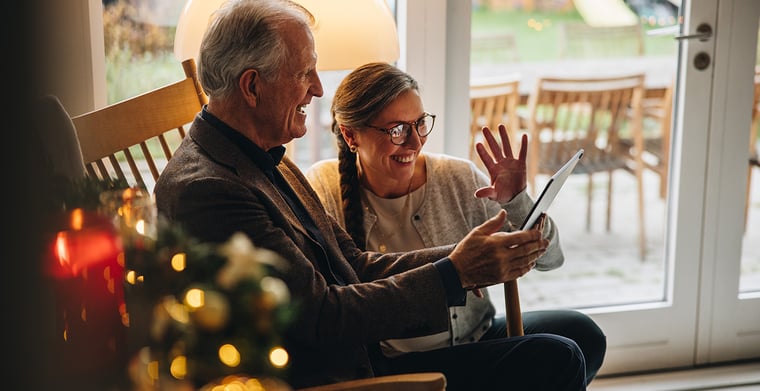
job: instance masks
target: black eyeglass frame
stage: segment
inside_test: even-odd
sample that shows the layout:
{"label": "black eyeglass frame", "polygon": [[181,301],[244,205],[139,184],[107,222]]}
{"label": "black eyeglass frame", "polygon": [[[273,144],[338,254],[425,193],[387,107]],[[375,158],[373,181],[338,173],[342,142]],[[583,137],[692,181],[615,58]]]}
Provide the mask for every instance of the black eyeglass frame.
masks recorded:
{"label": "black eyeglass frame", "polygon": [[[398,122],[396,125],[389,128],[383,128],[374,126],[367,124],[366,127],[381,131],[389,135],[391,143],[395,145],[403,145],[407,140],[411,132],[411,128],[413,128],[419,137],[426,137],[431,133],[434,127],[436,115],[425,112],[422,116],[415,121],[407,122]],[[430,126],[425,134],[421,134],[419,130],[419,124],[423,122],[428,117],[432,119]],[[400,142],[394,142],[394,137],[398,138],[403,136],[403,140]],[[404,131],[405,125],[409,127],[405,133]],[[393,132],[398,134],[394,136]]]}

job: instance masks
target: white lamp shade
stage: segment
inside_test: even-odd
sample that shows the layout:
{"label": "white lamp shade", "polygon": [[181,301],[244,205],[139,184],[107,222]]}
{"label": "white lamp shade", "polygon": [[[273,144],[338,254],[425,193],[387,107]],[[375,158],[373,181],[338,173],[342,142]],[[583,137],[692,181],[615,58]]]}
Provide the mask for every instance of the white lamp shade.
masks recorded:
{"label": "white lamp shade", "polygon": [[224,0],[187,0],[179,18],[175,34],[174,45],[174,52],[175,56],[180,62],[190,58],[197,60],[201,41],[208,26],[211,15],[214,11],[220,7]]}
{"label": "white lamp shade", "polygon": [[[399,47],[398,36],[394,18],[385,0],[296,0],[313,14],[316,20],[316,25],[313,31],[318,58],[317,69],[321,71],[334,70],[350,70],[366,63],[378,61],[391,63],[399,59]],[[190,57],[197,59],[200,43],[207,27],[210,16],[225,0],[188,0],[178,21],[174,44],[174,55],[180,62]]]}
{"label": "white lamp shade", "polygon": [[349,70],[370,62],[379,61],[391,63],[399,59],[399,47],[397,31],[394,18],[385,0],[296,0],[312,12],[317,20],[314,31],[316,50],[318,55],[317,70]]}

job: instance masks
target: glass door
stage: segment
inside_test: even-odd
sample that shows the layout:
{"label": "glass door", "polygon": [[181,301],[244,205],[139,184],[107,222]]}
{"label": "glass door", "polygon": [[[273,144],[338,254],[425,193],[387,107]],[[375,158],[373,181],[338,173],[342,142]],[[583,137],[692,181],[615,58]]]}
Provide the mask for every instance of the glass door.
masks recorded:
{"label": "glass door", "polygon": [[[760,3],[753,0],[720,0],[717,4],[717,23],[719,30],[714,39],[714,66],[709,118],[710,131],[707,140],[705,173],[704,222],[700,250],[702,254],[698,316],[698,333],[696,355],[696,364],[760,357],[760,231],[758,225],[760,218],[757,155],[757,131],[752,132],[753,120],[756,116],[756,82],[758,23],[760,16]],[[694,8],[714,1],[693,0]],[[698,161],[700,157],[695,152],[693,161]]]}
{"label": "glass door", "polygon": [[[559,57],[542,62],[534,57],[555,49],[535,40],[555,31],[554,41],[565,46],[564,56],[580,47],[567,40],[579,22],[588,26],[600,22],[591,11],[571,8],[563,10],[534,9],[537,16],[528,16],[526,9],[482,15],[483,7],[473,6],[470,79],[520,73],[527,99],[536,76],[566,74],[586,75],[643,72],[647,74],[646,101],[649,118],[644,116],[644,137],[667,136],[665,189],[659,187],[662,176],[649,168],[644,171],[644,221],[639,223],[636,178],[625,171],[614,175],[611,231],[604,230],[605,199],[601,194],[594,197],[592,227],[587,230],[584,212],[588,189],[587,179],[580,175],[575,188],[570,180],[549,213],[559,225],[566,262],[560,269],[545,273],[533,272],[520,279],[520,295],[523,311],[562,307],[579,309],[592,315],[608,335],[608,352],[601,374],[609,374],[671,368],[760,356],[760,265],[759,246],[757,177],[748,189],[748,144],[758,29],[758,3],[751,0],[668,1],[678,8],[673,20],[650,9],[635,10],[645,38],[643,52],[599,56],[605,45],[580,58]],[[487,43],[474,41],[495,36],[512,36],[503,46],[511,50],[507,56],[481,52]],[[679,40],[672,35],[658,35],[668,41],[652,41],[647,31],[669,25],[678,29]],[[672,100],[659,108],[671,111],[657,128],[657,106],[668,91]],[[638,224],[645,226],[645,256],[640,253]],[[498,309],[503,307],[501,287],[490,288]],[[605,27],[607,34],[624,33],[629,40],[631,29]],[[620,7],[616,19],[624,26],[626,11]],[[591,188],[595,192],[609,184],[605,180]],[[585,36],[576,39],[595,40],[605,36]],[[544,53],[529,50],[539,46]],[[617,6],[626,2],[609,1]]]}

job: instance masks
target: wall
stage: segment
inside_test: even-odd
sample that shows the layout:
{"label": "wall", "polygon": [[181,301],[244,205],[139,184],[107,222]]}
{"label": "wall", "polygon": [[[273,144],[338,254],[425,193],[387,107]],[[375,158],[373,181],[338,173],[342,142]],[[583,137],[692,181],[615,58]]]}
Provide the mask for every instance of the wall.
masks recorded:
{"label": "wall", "polygon": [[28,46],[35,49],[34,62],[39,68],[35,71],[39,77],[38,94],[52,94],[57,95],[71,115],[79,114],[104,105],[106,100],[104,50],[102,33],[93,33],[103,29],[101,0],[38,0],[38,5],[34,14],[34,26],[37,34],[32,38],[34,44]]}

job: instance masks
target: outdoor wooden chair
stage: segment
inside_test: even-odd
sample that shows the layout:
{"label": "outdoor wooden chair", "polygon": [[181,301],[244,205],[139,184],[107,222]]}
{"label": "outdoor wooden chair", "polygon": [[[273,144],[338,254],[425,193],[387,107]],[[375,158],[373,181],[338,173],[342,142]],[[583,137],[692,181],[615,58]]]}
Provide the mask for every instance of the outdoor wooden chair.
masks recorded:
{"label": "outdoor wooden chair", "polygon": [[470,106],[471,110],[469,146],[469,157],[475,164],[484,169],[476,151],[475,146],[478,141],[482,141],[482,128],[487,125],[492,131],[497,131],[498,125],[503,123],[507,128],[512,145],[514,154],[519,151],[518,133],[521,128],[520,120],[517,111],[520,99],[519,90],[519,78],[515,76],[504,78],[472,80],[470,87]]}
{"label": "outdoor wooden chair", "polygon": [[[663,96],[655,99],[643,100],[642,105],[642,129],[646,129],[645,123],[650,123],[654,131],[649,134],[643,130],[644,146],[644,152],[642,156],[642,162],[646,168],[659,176],[659,195],[661,199],[665,199],[667,191],[667,184],[669,167],[670,139],[671,138],[673,94],[674,86],[672,82],[665,90]],[[620,141],[624,148],[633,148],[634,140],[630,137],[621,137]]]}
{"label": "outdoor wooden chair", "polygon": [[[645,167],[658,174],[660,181],[660,198],[664,199],[667,191],[667,181],[669,169],[670,155],[670,144],[672,128],[673,94],[675,85],[672,82],[665,90],[664,94],[658,105],[649,108],[645,105],[643,108],[643,117],[652,119],[656,121],[659,129],[659,134],[656,134],[651,137],[644,136],[644,150],[646,154],[642,159]],[[629,147],[634,146],[630,142]],[[652,159],[647,159],[648,155]]]}
{"label": "outdoor wooden chair", "polygon": [[185,79],[142,94],[72,118],[80,144],[87,175],[103,178],[110,177],[125,180],[131,185],[136,185],[151,191],[162,170],[185,135],[185,126],[192,122],[195,116],[208,101],[199,81],[195,61],[189,58],[181,63],[185,73]]}
{"label": "outdoor wooden chair", "polygon": [[[626,76],[591,78],[540,78],[528,102],[528,129],[530,137],[528,157],[528,183],[531,190],[536,191],[536,175],[551,175],[581,147],[586,152],[572,174],[584,174],[588,176],[586,227],[590,230],[593,195],[593,176],[597,173],[607,173],[606,231],[610,231],[613,184],[613,173],[621,169],[634,175],[638,189],[639,245],[642,261],[646,253],[646,243],[644,214],[643,169],[642,152],[644,148],[642,129],[642,103],[644,87],[644,74],[635,74]],[[619,141],[623,136],[634,141],[630,147]]]}

